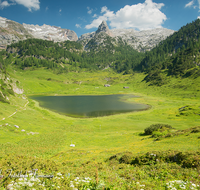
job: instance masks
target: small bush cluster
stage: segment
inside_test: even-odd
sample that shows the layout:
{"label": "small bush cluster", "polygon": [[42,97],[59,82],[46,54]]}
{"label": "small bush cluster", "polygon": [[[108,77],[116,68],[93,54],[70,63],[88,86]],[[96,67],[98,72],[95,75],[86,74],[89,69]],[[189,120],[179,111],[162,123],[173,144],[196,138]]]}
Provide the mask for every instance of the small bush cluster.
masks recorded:
{"label": "small bush cluster", "polygon": [[172,129],[172,126],[167,124],[153,124],[149,127],[148,127],[144,130],[144,134],[147,135],[151,135],[154,133],[152,132],[158,131],[162,132],[167,130]]}
{"label": "small bush cluster", "polygon": [[199,110],[200,106],[200,105],[186,105],[186,106],[179,108],[179,113],[175,116],[189,116],[198,115],[199,117],[200,113],[200,108]]}
{"label": "small bush cluster", "polygon": [[151,137],[155,138],[155,141],[160,140],[163,138],[174,137],[174,136],[185,135],[189,135],[189,133],[200,133],[200,126],[193,127],[183,130],[171,130],[173,129],[170,125],[164,124],[154,124],[144,130],[144,135],[152,135]]}
{"label": "small bush cluster", "polygon": [[161,138],[165,138],[177,136],[184,135],[189,135],[191,133],[200,133],[200,126],[196,126],[196,127],[189,128],[189,129],[174,131],[173,132],[167,131],[163,132],[161,136],[155,136],[156,132],[153,132],[155,133],[151,136],[153,137],[157,137],[156,140],[161,140]]}
{"label": "small bush cluster", "polygon": [[118,161],[121,165],[121,163],[135,165],[154,165],[161,162],[170,163],[174,163],[174,162],[178,164],[182,167],[187,168],[200,168],[200,152],[188,152],[170,151],[163,151],[159,152],[149,152],[145,154],[134,157],[130,153],[126,153],[124,154],[120,157],[114,156],[110,157],[109,161],[112,161],[112,159],[118,159]]}

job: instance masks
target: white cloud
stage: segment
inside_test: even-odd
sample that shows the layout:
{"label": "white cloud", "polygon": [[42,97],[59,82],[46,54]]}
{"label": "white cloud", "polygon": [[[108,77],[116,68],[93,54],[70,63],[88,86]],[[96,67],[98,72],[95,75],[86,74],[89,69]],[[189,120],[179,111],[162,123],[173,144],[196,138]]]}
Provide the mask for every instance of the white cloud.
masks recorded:
{"label": "white cloud", "polygon": [[0,9],[5,9],[3,8],[8,7],[12,5],[15,5],[17,3],[10,3],[7,1],[5,1],[1,2],[1,0],[0,1]]}
{"label": "white cloud", "polygon": [[0,0],[0,8],[2,9],[9,6],[11,5],[7,2],[9,1],[5,1],[1,2]]}
{"label": "white cloud", "polygon": [[81,25],[79,24],[74,25],[78,28],[81,28]]}
{"label": "white cloud", "polygon": [[158,28],[162,27],[163,22],[167,19],[166,15],[159,10],[165,5],[162,3],[155,3],[151,1],[153,0],[145,0],[145,2],[143,3],[139,3],[131,6],[127,5],[119,10],[115,13],[113,12],[115,11],[111,11],[105,6],[101,8],[101,13],[102,15],[97,18],[93,20],[91,24],[85,26],[86,29],[96,28],[100,25],[103,20],[108,21],[110,22],[110,26],[113,28],[133,28],[141,30],[156,28]]}
{"label": "white cloud", "polygon": [[[185,5],[185,8],[189,8],[192,7],[194,9],[198,8],[199,9],[198,12],[200,12],[200,0],[193,0],[189,2]],[[200,19],[200,16],[196,17],[199,19]],[[198,7],[197,5],[198,3]]]}
{"label": "white cloud", "polygon": [[62,9],[59,9],[59,13],[62,12]]}
{"label": "white cloud", "polygon": [[[195,9],[198,7],[200,11],[200,0],[197,0],[197,3],[195,3],[196,2],[196,0],[193,0],[189,2],[185,5],[185,8],[191,7]],[[199,4],[197,7],[197,4]],[[194,5],[195,4],[195,5]]]}
{"label": "white cloud", "polygon": [[185,5],[185,8],[190,7],[192,7],[194,3],[194,0],[191,1]]}
{"label": "white cloud", "polygon": [[18,3],[16,4],[20,4],[28,8],[29,11],[35,10],[39,10],[40,8],[40,4],[39,0],[13,0],[11,1]]}
{"label": "white cloud", "polygon": [[35,10],[39,10],[40,8],[40,4],[39,0],[9,0],[13,3],[11,3],[7,1],[5,1],[1,2],[1,0],[0,1],[0,8],[2,9],[11,5],[14,5],[19,4],[24,6],[28,8],[29,11]]}
{"label": "white cloud", "polygon": [[86,13],[91,14],[92,14],[93,11],[94,10],[89,7],[87,7],[88,12]]}
{"label": "white cloud", "polygon": [[47,12],[49,8],[48,9],[48,5],[45,9]]}

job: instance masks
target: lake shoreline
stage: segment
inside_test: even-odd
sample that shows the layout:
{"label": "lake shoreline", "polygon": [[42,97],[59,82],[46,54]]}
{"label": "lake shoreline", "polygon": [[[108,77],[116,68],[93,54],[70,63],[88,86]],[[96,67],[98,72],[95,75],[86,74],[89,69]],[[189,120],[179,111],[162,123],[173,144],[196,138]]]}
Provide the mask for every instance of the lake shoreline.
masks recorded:
{"label": "lake shoreline", "polygon": [[[153,107],[147,104],[136,103],[131,101],[132,102],[128,102],[127,100],[133,98],[137,98],[140,96],[136,96],[133,94],[110,94],[108,95],[71,95],[61,96],[63,95],[55,96],[38,95],[30,96],[31,95],[27,96],[31,99],[39,102],[39,106],[41,107],[57,113],[63,115],[70,117],[77,118],[91,118],[107,116],[115,115],[120,114],[135,112],[143,111],[148,110],[152,108]],[[117,100],[115,104],[117,104],[117,102],[120,102],[121,106],[123,106],[123,104],[128,105],[128,104],[132,106],[139,107],[143,106],[145,108],[140,108],[122,109],[120,106],[120,110],[116,109],[105,109],[107,108],[107,105],[103,105],[106,107],[106,108],[103,108],[101,106],[101,110],[94,110],[86,112],[86,111],[81,115],[82,114],[65,113],[61,111],[54,109],[50,108],[49,106],[45,105],[46,104],[40,100],[45,98],[49,98],[53,99],[51,101],[57,97],[64,98],[75,98],[75,99],[79,98],[83,98],[88,101],[86,98],[90,98],[90,101],[94,98],[111,98],[111,100],[109,100],[107,104],[109,104],[115,96],[116,96],[118,100]],[[95,104],[95,102],[87,102],[92,104]],[[101,99],[101,104],[105,103],[104,102],[103,103]],[[82,102],[78,102],[81,104],[83,101],[82,99]],[[87,106],[84,108],[87,109]],[[82,109],[80,106],[79,109]],[[81,105],[84,106],[86,105]],[[106,114],[104,113],[107,112]]]}

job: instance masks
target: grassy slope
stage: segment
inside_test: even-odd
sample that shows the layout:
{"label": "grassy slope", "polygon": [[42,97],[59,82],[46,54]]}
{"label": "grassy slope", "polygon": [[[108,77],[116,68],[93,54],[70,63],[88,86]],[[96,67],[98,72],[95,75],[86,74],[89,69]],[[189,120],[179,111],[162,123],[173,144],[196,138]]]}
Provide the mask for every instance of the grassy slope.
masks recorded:
{"label": "grassy slope", "polygon": [[[129,93],[141,96],[134,99],[130,99],[127,101],[134,101],[151,105],[152,109],[146,111],[115,115],[98,118],[82,119],[64,116],[39,107],[39,104],[29,99],[29,105],[25,108],[24,106],[28,100],[22,99],[20,94],[12,100],[10,105],[0,103],[1,110],[0,117],[0,126],[1,144],[0,155],[5,155],[9,154],[26,156],[31,157],[50,159],[59,163],[68,162],[78,165],[89,160],[96,163],[104,160],[117,153],[129,151],[134,154],[143,153],[156,150],[160,151],[169,150],[178,150],[182,151],[195,150],[199,150],[200,144],[197,138],[199,134],[193,134],[189,136],[180,136],[171,138],[167,138],[160,141],[155,141],[147,136],[140,135],[146,127],[156,123],[163,123],[172,125],[175,129],[185,129],[199,125],[200,118],[199,115],[183,116],[177,117],[179,108],[188,105],[200,104],[199,100],[200,96],[200,77],[194,80],[186,79],[178,79],[172,78],[167,85],[161,87],[149,86],[145,82],[141,82],[144,77],[144,74],[127,75],[115,74],[109,71],[94,73],[72,73],[56,75],[49,71],[41,69],[37,70],[18,71],[9,74],[14,78],[17,78],[24,90],[26,95],[39,94],[64,95],[83,94],[106,94]],[[111,84],[110,89],[102,86],[107,83]],[[76,144],[75,148],[68,146],[72,143]],[[17,110],[17,113],[11,117],[8,117]],[[74,171],[69,164],[67,169]],[[129,89],[123,89],[123,86],[129,86]],[[26,134],[35,131],[34,135]],[[21,126],[18,130],[14,125]],[[25,132],[20,131],[24,128]]]}

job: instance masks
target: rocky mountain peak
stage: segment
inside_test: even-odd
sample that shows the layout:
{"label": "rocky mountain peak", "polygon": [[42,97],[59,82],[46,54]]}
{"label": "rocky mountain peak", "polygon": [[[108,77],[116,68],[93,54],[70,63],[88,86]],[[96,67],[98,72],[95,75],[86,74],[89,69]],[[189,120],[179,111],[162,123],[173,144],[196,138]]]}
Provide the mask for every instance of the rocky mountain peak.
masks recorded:
{"label": "rocky mountain peak", "polygon": [[[97,44],[102,44],[105,37],[104,35],[98,35],[101,34],[105,33],[114,39],[112,40],[118,42],[119,39],[131,46],[136,50],[140,52],[150,51],[152,49],[158,44],[169,36],[173,34],[175,31],[169,29],[163,28],[152,29],[150,30],[137,31],[133,29],[111,29],[110,31],[107,24],[104,20],[99,26],[96,32],[88,33],[84,34],[79,37],[78,41],[81,42],[84,47],[88,47],[88,44],[92,38],[96,43]],[[112,44],[115,45],[117,44]]]}
{"label": "rocky mountain peak", "polygon": [[101,24],[99,26],[96,32],[95,33],[97,34],[101,32],[104,32],[110,36],[112,36],[112,33],[111,33],[107,24],[106,21],[103,20]]}
{"label": "rocky mountain peak", "polygon": [[66,40],[75,41],[79,40],[77,35],[74,31],[67,29],[61,29],[63,28],[47,25],[45,24],[41,26],[37,25],[23,24],[18,23],[11,20],[5,19],[7,18],[0,17],[0,50],[1,48],[5,49],[7,44],[15,43],[21,40],[25,40],[29,38],[34,38],[46,40],[50,40],[55,42],[68,41]]}

